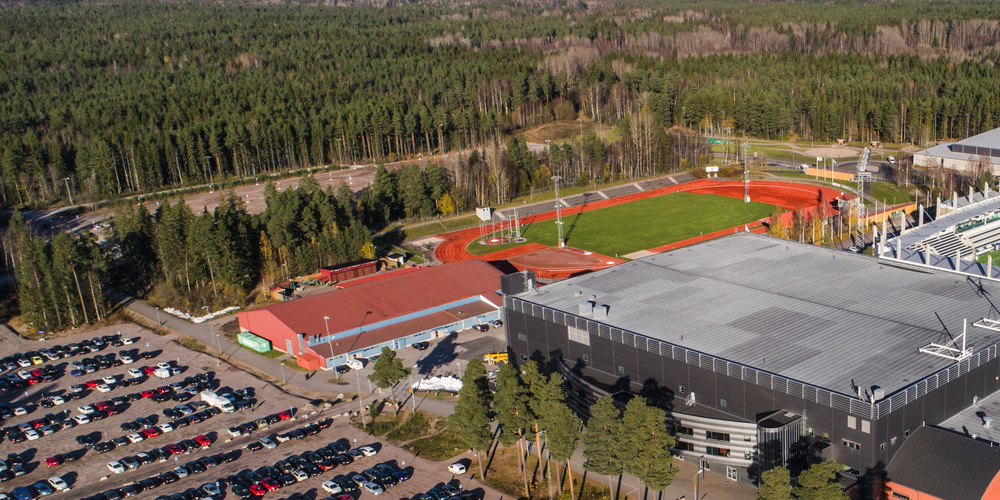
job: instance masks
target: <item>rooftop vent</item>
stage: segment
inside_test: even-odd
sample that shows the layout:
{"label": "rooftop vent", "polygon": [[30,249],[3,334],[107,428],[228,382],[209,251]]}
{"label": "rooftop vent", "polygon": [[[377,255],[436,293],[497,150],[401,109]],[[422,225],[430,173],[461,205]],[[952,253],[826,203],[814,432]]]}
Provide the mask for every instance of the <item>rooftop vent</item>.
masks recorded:
{"label": "rooftop vent", "polygon": [[588,316],[594,313],[594,303],[589,301],[579,302],[579,314],[582,316]]}
{"label": "rooftop vent", "polygon": [[589,300],[596,303],[596,295],[590,295]]}
{"label": "rooftop vent", "polygon": [[582,291],[579,291],[579,290],[574,293],[574,296],[578,297],[582,296]]}
{"label": "rooftop vent", "polygon": [[983,427],[987,429],[991,429],[993,426],[994,417],[990,416],[984,416],[982,417],[983,423]]}
{"label": "rooftop vent", "polygon": [[609,310],[609,306],[606,304],[602,304],[594,307],[594,317],[596,318],[603,319],[608,317]]}
{"label": "rooftop vent", "polygon": [[871,386],[872,396],[872,402],[877,401],[882,399],[885,397],[885,393],[884,389],[878,386]]}

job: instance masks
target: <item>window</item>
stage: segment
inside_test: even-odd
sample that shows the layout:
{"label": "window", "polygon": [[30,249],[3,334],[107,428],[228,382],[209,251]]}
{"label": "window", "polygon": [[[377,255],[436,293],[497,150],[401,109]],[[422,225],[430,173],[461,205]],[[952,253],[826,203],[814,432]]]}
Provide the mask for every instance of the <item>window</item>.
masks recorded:
{"label": "window", "polygon": [[749,460],[753,459],[752,458],[752,452],[750,451],[745,451],[744,454],[744,459]]}
{"label": "window", "polygon": [[850,416],[847,416],[847,424],[848,428],[852,429],[856,429],[857,427],[857,421],[856,417],[852,416],[848,415]]}
{"label": "window", "polygon": [[567,327],[568,331],[568,340],[579,343],[585,345],[590,345],[590,341],[589,332],[585,330],[580,329],[573,327]]}
{"label": "window", "polygon": [[719,441],[730,442],[730,436],[729,434],[710,431],[706,431],[706,438],[710,440]]}
{"label": "window", "polygon": [[685,392],[685,387],[683,386],[679,386],[679,393],[682,394]]}
{"label": "window", "polygon": [[828,442],[829,442],[830,438],[829,433],[824,432],[823,435],[823,439]]}
{"label": "window", "polygon": [[710,447],[706,447],[706,453],[710,455],[724,457],[730,457],[730,451],[729,449],[714,447],[708,446]]}
{"label": "window", "polygon": [[885,451],[886,445],[886,443],[881,443],[879,447],[880,451]]}
{"label": "window", "polygon": [[693,444],[688,442],[680,441],[678,441],[675,447],[676,449],[684,451],[693,451]]}
{"label": "window", "polygon": [[521,341],[527,341],[527,337],[526,334],[520,333],[518,335],[518,339]]}
{"label": "window", "polygon": [[693,436],[693,429],[689,427],[683,426],[678,426],[677,429],[676,434],[681,435]]}
{"label": "window", "polygon": [[527,356],[522,354],[521,356],[520,354],[520,359],[524,361],[528,361],[528,357]]}
{"label": "window", "polygon": [[727,466],[727,478],[734,481],[738,480],[738,471],[735,467],[729,466]]}
{"label": "window", "polygon": [[904,433],[904,438],[906,438],[910,435],[910,431],[908,428]]}
{"label": "window", "polygon": [[726,407],[727,405],[726,400],[724,399],[720,399],[720,406],[722,407]]}
{"label": "window", "polygon": [[897,437],[895,436],[893,436],[890,441],[890,445],[895,446],[897,442]]}
{"label": "window", "polygon": [[618,370],[619,373],[622,374],[625,372],[624,367],[621,365],[619,365]]}
{"label": "window", "polygon": [[703,461],[702,463],[702,467],[707,471],[710,470],[710,463],[707,461]]}
{"label": "window", "polygon": [[589,363],[589,355],[583,353],[582,358],[585,363]]}
{"label": "window", "polygon": [[752,436],[746,435],[744,435],[744,441],[747,442],[751,442],[752,440]]}
{"label": "window", "polygon": [[905,500],[909,500],[909,496],[896,492],[892,492],[890,496],[894,499]]}
{"label": "window", "polygon": [[842,439],[842,444],[846,447],[851,448],[849,449],[860,450],[862,446],[858,443],[844,439]]}
{"label": "window", "polygon": [[814,434],[814,431],[812,427],[808,427],[810,428],[807,428],[807,432],[810,436]]}
{"label": "window", "polygon": [[863,433],[870,434],[870,422],[866,420],[862,420],[861,423],[861,430]]}

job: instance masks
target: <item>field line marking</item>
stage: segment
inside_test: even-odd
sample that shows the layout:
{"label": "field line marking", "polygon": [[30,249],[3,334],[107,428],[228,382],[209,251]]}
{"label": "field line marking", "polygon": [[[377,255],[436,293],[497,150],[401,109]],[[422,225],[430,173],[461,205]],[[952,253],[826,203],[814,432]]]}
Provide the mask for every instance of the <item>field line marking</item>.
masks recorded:
{"label": "field line marking", "polygon": [[646,191],[638,184],[640,183],[633,183],[632,185],[638,190],[641,192]]}
{"label": "field line marking", "polygon": [[608,195],[607,195],[602,191],[598,191],[597,194],[601,196],[604,199],[610,199]]}

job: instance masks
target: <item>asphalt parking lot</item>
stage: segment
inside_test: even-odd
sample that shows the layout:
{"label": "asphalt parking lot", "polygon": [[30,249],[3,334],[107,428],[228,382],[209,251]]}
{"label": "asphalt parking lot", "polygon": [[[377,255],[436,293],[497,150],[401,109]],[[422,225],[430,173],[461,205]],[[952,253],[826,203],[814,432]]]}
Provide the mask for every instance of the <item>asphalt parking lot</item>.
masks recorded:
{"label": "asphalt parking lot", "polygon": [[[64,429],[38,439],[16,443],[2,442],[3,455],[16,452],[24,461],[25,474],[0,484],[0,492],[7,492],[59,475],[73,490],[55,493],[54,498],[85,498],[167,472],[189,461],[237,450],[238,458],[140,494],[144,498],[156,498],[195,488],[239,472],[260,467],[340,441],[352,447],[372,445],[380,450],[376,457],[368,457],[266,494],[264,498],[287,498],[297,493],[310,500],[328,497],[321,483],[338,475],[355,473],[384,462],[412,473],[412,478],[391,488],[384,495],[408,499],[451,480],[470,481],[469,475],[456,478],[446,470],[449,462],[429,462],[390,444],[384,446],[350,424],[343,412],[357,410],[356,403],[339,403],[330,408],[310,405],[307,399],[289,393],[227,364],[217,365],[217,360],[129,324],[28,345],[34,349],[53,344],[65,344],[121,330],[123,336],[135,339],[133,345],[105,348],[100,352],[47,362],[63,373],[53,381],[0,395],[0,403],[29,409],[30,413],[5,420],[0,426],[10,427],[65,410],[70,416],[81,415],[78,407],[157,388],[199,373],[208,374],[208,388],[218,393],[252,389],[251,409],[221,414],[102,454],[77,442],[75,437],[85,435],[104,441],[129,435],[120,425],[144,416],[157,425],[173,421],[161,412],[182,403],[171,400],[158,403],[147,397],[120,405],[122,412],[100,420]],[[434,342],[428,351],[404,350],[400,354],[407,366],[418,365],[413,377],[420,377],[423,369],[436,374],[452,370],[453,361],[482,356],[478,350],[495,351],[495,343],[502,345],[502,331],[495,329],[486,334],[459,333],[460,343],[451,337]],[[139,384],[103,392],[88,388],[82,398],[46,409],[38,404],[44,397],[70,393],[70,386],[110,375],[128,379],[127,369],[154,365],[166,361],[183,371],[166,379],[149,376],[134,378]],[[113,474],[106,464],[199,436],[206,436],[212,445],[155,460],[132,470]],[[74,360],[124,350],[156,353],[154,357],[76,377],[70,375]],[[244,446],[263,437],[279,435],[321,420],[332,420],[331,426],[313,435],[280,443],[277,447],[251,453]],[[294,416],[247,436],[230,437],[228,428],[293,408]],[[0,357],[25,350],[24,343],[0,342]],[[48,468],[46,458],[59,454],[72,454],[79,459]],[[353,392],[354,384],[347,387],[330,383],[330,400],[339,392]],[[465,485],[493,499],[500,494],[477,486]],[[225,488],[216,498],[238,498]],[[316,374],[336,382],[335,371]],[[349,373],[345,380],[355,381],[357,375]],[[200,400],[197,396],[186,403]]]}

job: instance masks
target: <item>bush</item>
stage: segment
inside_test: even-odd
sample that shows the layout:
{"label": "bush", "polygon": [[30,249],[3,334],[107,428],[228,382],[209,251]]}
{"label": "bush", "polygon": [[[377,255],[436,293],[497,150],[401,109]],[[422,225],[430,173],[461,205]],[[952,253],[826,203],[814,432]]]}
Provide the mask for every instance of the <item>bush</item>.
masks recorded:
{"label": "bush", "polygon": [[400,442],[410,441],[425,436],[430,428],[430,423],[425,413],[418,412],[413,414],[399,427],[386,435],[389,440]]}
{"label": "bush", "polygon": [[414,441],[405,447],[406,449],[418,456],[434,461],[442,461],[453,457],[463,452],[468,448],[462,439],[456,432],[450,430],[446,430],[435,435]]}

